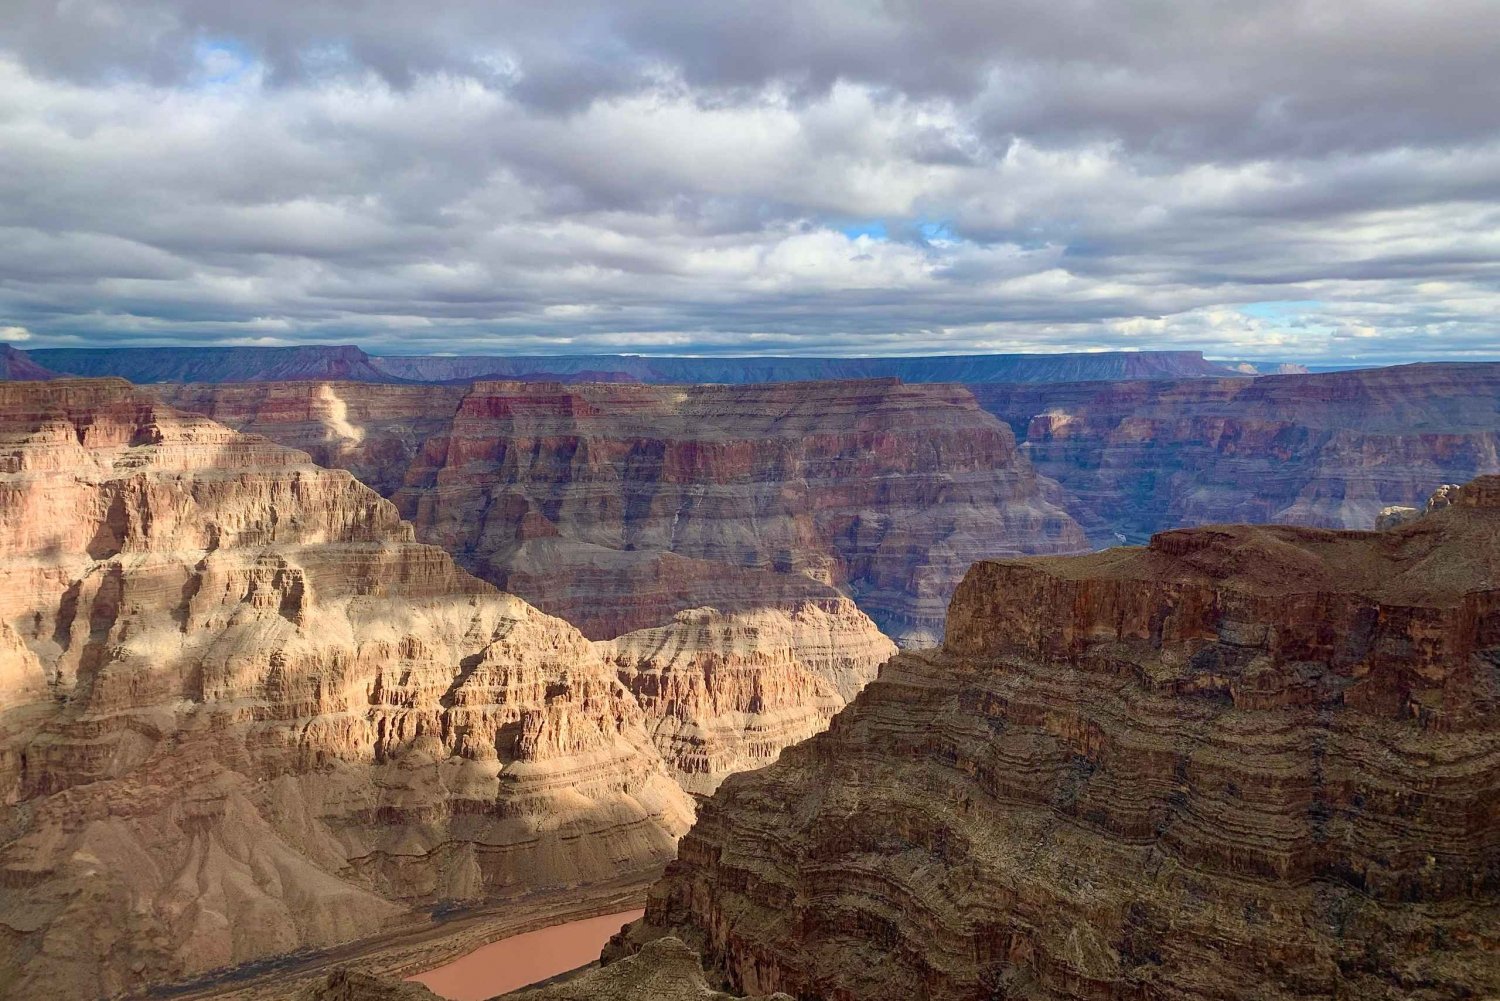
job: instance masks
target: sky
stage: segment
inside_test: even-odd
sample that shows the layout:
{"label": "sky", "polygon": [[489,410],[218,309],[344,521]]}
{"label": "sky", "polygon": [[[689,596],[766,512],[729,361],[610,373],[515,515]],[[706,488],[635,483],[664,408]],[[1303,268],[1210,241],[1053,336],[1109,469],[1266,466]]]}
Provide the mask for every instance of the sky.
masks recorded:
{"label": "sky", "polygon": [[0,23],[0,339],[20,346],[357,343],[374,353],[585,353],[870,355],[1197,347],[1214,357],[1319,364],[1500,357],[1500,4],[1492,0],[1202,0],[764,0],[703,3],[469,0],[6,0]]}

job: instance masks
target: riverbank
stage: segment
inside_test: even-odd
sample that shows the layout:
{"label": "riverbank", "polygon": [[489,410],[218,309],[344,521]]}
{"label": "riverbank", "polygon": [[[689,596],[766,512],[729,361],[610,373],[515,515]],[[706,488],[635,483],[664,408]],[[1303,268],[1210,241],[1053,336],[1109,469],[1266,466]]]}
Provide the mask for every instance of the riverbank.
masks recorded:
{"label": "riverbank", "polygon": [[270,1001],[289,997],[306,984],[340,966],[350,966],[369,973],[403,979],[438,968],[500,940],[573,922],[643,908],[647,889],[661,873],[653,872],[606,884],[520,896],[433,921],[413,921],[379,936],[308,955],[300,955],[225,971],[195,981],[155,990],[144,997],[177,1001]]}

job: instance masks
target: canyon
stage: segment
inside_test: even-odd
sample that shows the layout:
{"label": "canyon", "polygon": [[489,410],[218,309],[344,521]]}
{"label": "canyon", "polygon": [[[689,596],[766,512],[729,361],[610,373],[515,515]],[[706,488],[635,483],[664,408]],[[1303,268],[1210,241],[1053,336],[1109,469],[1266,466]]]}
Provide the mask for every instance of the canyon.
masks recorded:
{"label": "canyon", "polygon": [[1419,505],[1436,485],[1500,471],[1500,363],[1414,365],[1355,371],[1239,378],[972,387],[982,406],[1008,424],[1038,472],[1063,486],[1066,506],[1096,545],[1143,541],[1153,533],[1175,527],[1219,522],[1282,523],[1338,528],[1369,528],[1386,505]]}
{"label": "canyon", "polygon": [[898,643],[935,643],[951,591],[969,564],[984,556],[1075,551],[1085,546],[1084,534],[1056,501],[1058,487],[1034,473],[1006,426],[981,410],[964,387],[869,380],[804,384],[655,386],[502,381],[455,387],[374,386],[339,383],[155,386],[166,402],[304,450],[324,465],[348,469],[391,499],[423,540],[445,548],[468,570],[603,639],[669,622],[676,613],[705,604],[729,614],[817,605],[835,610],[846,597]]}
{"label": "canyon", "polygon": [[108,996],[431,924],[434,916],[503,906],[512,922],[549,893],[580,901],[645,883],[670,857],[694,813],[693,792],[710,792],[728,771],[774,759],[782,744],[819,729],[895,649],[847,599],[739,613],[697,607],[646,633],[594,643],[573,627],[466,573],[442,549],[421,543],[393,505],[344,470],[319,467],[304,453],[176,409],[121,380],[0,382],[0,790],[6,805],[0,848],[0,997]]}
{"label": "canyon", "polygon": [[1500,476],[1487,476],[1447,493],[1447,502],[1383,532],[1247,526],[1190,528],[1158,533],[1149,544],[1084,555],[978,562],[955,593],[942,648],[902,653],[823,733],[788,750],[768,768],[731,777],[705,806],[648,903],[646,918],[612,942],[608,957],[621,957],[666,934],[702,951],[705,967],[734,990],[843,1001],[913,996],[938,1001],[991,999],[1476,998],[1500,992]]}

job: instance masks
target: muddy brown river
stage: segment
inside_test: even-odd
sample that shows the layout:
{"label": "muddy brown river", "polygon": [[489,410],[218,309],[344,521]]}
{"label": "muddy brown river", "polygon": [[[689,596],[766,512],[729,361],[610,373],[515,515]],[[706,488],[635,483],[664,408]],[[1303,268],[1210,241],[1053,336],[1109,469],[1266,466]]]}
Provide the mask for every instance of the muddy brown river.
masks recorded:
{"label": "muddy brown river", "polygon": [[452,1001],[481,1001],[560,974],[596,960],[607,940],[625,924],[642,916],[643,910],[631,910],[567,923],[502,939],[483,946],[449,963],[409,978],[424,985],[435,993]]}

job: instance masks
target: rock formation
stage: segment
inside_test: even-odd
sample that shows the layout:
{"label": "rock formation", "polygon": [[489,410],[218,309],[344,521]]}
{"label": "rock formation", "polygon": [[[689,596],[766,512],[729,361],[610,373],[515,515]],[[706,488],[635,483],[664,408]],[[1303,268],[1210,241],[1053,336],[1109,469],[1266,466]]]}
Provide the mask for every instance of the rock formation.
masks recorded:
{"label": "rock formation", "polygon": [[646,877],[665,861],[691,818],[692,802],[667,773],[638,700],[619,681],[615,664],[573,628],[465,574],[439,549],[417,543],[394,507],[343,471],[318,468],[300,453],[170,409],[121,381],[0,383],[0,792],[8,806],[0,833],[0,997],[99,997],[296,950],[331,946],[426,917],[427,909],[500,901],[534,889]]}
{"label": "rock formation", "polygon": [[665,933],[684,938],[732,988],[838,1001],[1024,999],[1456,999],[1500,996],[1500,476],[1468,484],[1448,506],[1385,532],[1232,526],[1166,531],[1144,546],[1071,557],[980,562],[954,595],[942,649],[898,656],[825,733],[789,749],[770,768],[729,778],[702,810],[640,923],[614,943],[617,955]]}
{"label": "rock formation", "polygon": [[710,795],[726,775],[770,764],[782,749],[825,729],[830,718],[875,677],[877,667],[897,651],[845,597],[823,601],[806,601],[787,609],[769,607],[727,615],[708,607],[679,612],[672,623],[631,633],[600,644],[646,712],[656,745],[683,787],[696,795]]}
{"label": "rock formation", "polygon": [[[461,394],[407,387],[328,385],[163,388],[168,401],[311,452],[322,461],[350,469],[386,491],[425,541],[440,545],[474,573],[601,638],[665,623],[678,611],[707,604],[727,613],[850,597],[890,635],[911,644],[936,641],[950,591],[972,560],[999,554],[1077,551],[1085,542],[1077,526],[1053,501],[1056,487],[1035,475],[1005,427],[978,409],[968,391],[955,386],[909,386],[888,380],[815,384],[666,387],[480,382]],[[451,400],[456,404],[445,434],[440,413]]]}
{"label": "rock formation", "polygon": [[1341,528],[1368,528],[1386,506],[1421,506],[1434,484],[1500,471],[1500,364],[1417,364],[1374,370],[1254,378],[973,387],[982,405],[1010,425],[1039,473],[1060,483],[1067,492],[1067,507],[1098,545],[1141,541],[1162,529],[1220,522],[1285,523]]}
{"label": "rock formation", "polygon": [[[773,761],[783,746],[820,730],[895,649],[848,599],[804,577],[815,598],[788,587],[781,606],[687,610],[663,625],[599,642],[464,573],[439,549],[419,544],[395,508],[343,471],[318,468],[302,453],[175,410],[121,381],[66,380],[0,385],[0,787],[16,814],[0,839],[0,996],[24,997],[42,982],[100,995],[374,934],[432,907],[465,908],[536,888],[644,878],[668,859],[693,810],[683,789],[706,795],[729,772]],[[373,477],[401,460],[378,441],[421,445],[420,423],[316,398],[314,426],[344,431],[324,448]],[[382,387],[374,401],[398,399],[406,387]],[[277,414],[278,394],[260,400]]]}

